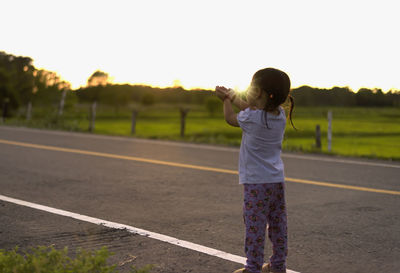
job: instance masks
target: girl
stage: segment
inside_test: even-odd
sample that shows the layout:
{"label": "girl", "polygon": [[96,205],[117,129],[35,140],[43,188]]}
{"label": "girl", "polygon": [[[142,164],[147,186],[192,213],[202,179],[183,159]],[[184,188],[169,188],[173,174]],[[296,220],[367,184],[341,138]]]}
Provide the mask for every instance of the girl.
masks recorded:
{"label": "girl", "polygon": [[[289,97],[291,104],[289,115],[292,126],[294,127],[291,117],[293,106],[293,98],[289,95],[290,87],[290,80],[287,74],[282,71],[272,68],[267,68],[257,71],[253,76],[250,88],[247,93],[247,102],[242,100],[231,90],[221,86],[216,87],[216,95],[223,100],[225,120],[228,124],[242,128],[242,138],[239,157],[239,183],[244,185],[244,196],[243,215],[246,228],[245,249],[247,259],[245,268],[237,270],[233,273],[286,272],[287,242],[287,219],[285,199],[284,168],[280,155],[286,120],[284,109],[280,106]],[[263,265],[264,251],[265,231],[268,224],[268,236],[272,244],[273,253],[268,264]],[[237,115],[233,110],[231,102],[241,110]]]}

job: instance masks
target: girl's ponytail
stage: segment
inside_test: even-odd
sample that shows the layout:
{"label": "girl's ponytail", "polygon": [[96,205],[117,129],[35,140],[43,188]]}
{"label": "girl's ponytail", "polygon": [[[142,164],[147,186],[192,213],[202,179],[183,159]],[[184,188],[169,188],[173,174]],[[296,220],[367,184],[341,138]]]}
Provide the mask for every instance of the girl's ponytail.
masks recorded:
{"label": "girl's ponytail", "polygon": [[297,132],[297,128],[294,125],[292,119],[292,114],[294,106],[294,99],[290,94],[288,96],[290,101],[290,105],[289,118],[292,126]]}

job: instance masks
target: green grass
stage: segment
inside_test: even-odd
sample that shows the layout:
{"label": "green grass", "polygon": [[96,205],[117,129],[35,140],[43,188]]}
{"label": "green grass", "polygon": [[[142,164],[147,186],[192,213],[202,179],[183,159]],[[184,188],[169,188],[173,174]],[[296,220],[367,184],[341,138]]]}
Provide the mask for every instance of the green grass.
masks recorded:
{"label": "green grass", "polygon": [[[332,153],[340,155],[389,159],[400,160],[400,109],[390,108],[332,108],[333,115],[332,128],[333,133],[332,142]],[[289,149],[297,149],[307,151],[312,151],[314,142],[313,138],[316,124],[320,124],[322,133],[322,141],[323,145],[322,152],[328,153],[327,148],[327,126],[326,113],[327,109],[314,109],[300,108],[297,112],[296,124],[300,129],[298,133],[289,127],[286,134],[287,138],[284,144]]]}
{"label": "green grass", "polygon": [[[95,251],[79,249],[76,252],[75,257],[71,258],[67,247],[60,250],[55,249],[53,246],[37,246],[21,253],[17,247],[12,250],[8,250],[0,249],[0,272],[5,273],[83,273],[118,273],[117,265],[108,265],[107,259],[113,254],[108,251],[106,247],[100,249]],[[144,268],[136,269],[133,265],[129,271],[130,273],[149,273],[153,266],[147,264]]]}
{"label": "green grass", "polygon": [[[298,131],[293,130],[288,122],[283,145],[284,150],[292,151],[326,153],[345,156],[352,156],[400,160],[400,108],[360,108],[332,107],[333,117],[332,128],[333,132],[332,151],[328,153],[327,146],[327,114],[328,108],[321,107],[309,108],[298,106],[295,110],[293,120]],[[184,138],[180,138],[180,117],[178,106],[154,105],[155,106],[140,109],[137,120],[135,137],[145,138],[174,140],[229,145],[240,145],[241,130],[227,125],[223,119],[222,110],[212,118],[203,106],[192,106],[187,118],[185,134]],[[62,120],[55,121],[54,114],[42,109],[36,110],[33,121],[27,122],[21,118],[8,119],[7,124],[46,128],[51,128],[75,131],[87,131],[89,126],[88,113],[89,106],[82,106],[68,110]],[[99,106],[98,110],[95,129],[95,133],[101,134],[130,136],[131,128],[131,112],[127,109],[119,109],[118,113],[114,109]],[[319,152],[315,147],[315,128],[318,123],[321,127],[322,141],[322,148]]]}

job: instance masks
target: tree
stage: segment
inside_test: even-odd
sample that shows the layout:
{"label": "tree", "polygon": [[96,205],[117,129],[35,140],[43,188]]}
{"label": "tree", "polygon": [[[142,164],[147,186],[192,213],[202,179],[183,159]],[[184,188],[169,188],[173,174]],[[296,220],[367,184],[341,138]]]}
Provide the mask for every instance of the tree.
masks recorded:
{"label": "tree", "polygon": [[214,97],[211,97],[207,98],[205,106],[208,111],[210,115],[211,116],[213,117],[217,111],[221,109],[221,102],[218,98]]}
{"label": "tree", "polygon": [[88,78],[87,83],[87,87],[85,90],[85,94],[82,94],[84,99],[94,102],[99,101],[101,94],[108,82],[108,74],[102,71],[98,70],[97,70]]}
{"label": "tree", "polygon": [[141,101],[143,105],[148,106],[153,105],[155,101],[154,95],[150,93],[148,93],[143,96]]}
{"label": "tree", "polygon": [[108,73],[102,72],[104,71],[97,70],[88,78],[87,82],[87,86],[91,87],[96,86],[100,86],[98,85],[104,86],[108,83],[108,79],[109,77]]}
{"label": "tree", "polygon": [[11,109],[15,109],[31,100],[32,98],[34,87],[34,78],[33,73],[35,69],[32,64],[33,60],[28,57],[16,56],[0,51],[0,97],[1,101],[5,100],[5,99],[9,100]]}
{"label": "tree", "polygon": [[59,104],[62,94],[65,90],[70,93],[71,87],[70,83],[63,80],[61,78],[58,74],[54,72],[41,69],[42,70],[36,70],[34,74],[35,84],[34,96],[33,101],[37,104],[44,106],[56,106]]}
{"label": "tree", "polygon": [[121,106],[125,106],[129,103],[130,95],[129,90],[127,90],[124,86],[116,85],[110,85],[110,84],[104,87],[103,87],[103,88],[99,98],[99,101],[106,104],[114,107],[116,113],[118,113],[119,109]]}
{"label": "tree", "polygon": [[372,90],[370,89],[364,88],[360,88],[356,94],[356,102],[358,106],[372,106],[374,105],[374,101],[373,99],[374,95]]}

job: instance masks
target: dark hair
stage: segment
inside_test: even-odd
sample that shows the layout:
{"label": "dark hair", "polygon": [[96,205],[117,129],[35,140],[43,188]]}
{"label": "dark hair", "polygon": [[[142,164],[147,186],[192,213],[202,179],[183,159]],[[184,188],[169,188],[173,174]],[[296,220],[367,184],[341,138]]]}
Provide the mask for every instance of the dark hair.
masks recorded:
{"label": "dark hair", "polygon": [[[252,81],[252,85],[259,88],[263,92],[265,92],[267,96],[267,100],[264,109],[267,112],[276,111],[278,107],[282,104],[289,98],[290,102],[290,109],[288,118],[290,119],[291,124],[294,129],[296,129],[293,123],[292,118],[292,114],[294,106],[294,101],[293,97],[289,94],[291,85],[290,79],[288,75],[284,72],[280,70],[273,68],[266,68],[258,71],[253,75]],[[268,128],[268,122],[267,125]]]}

